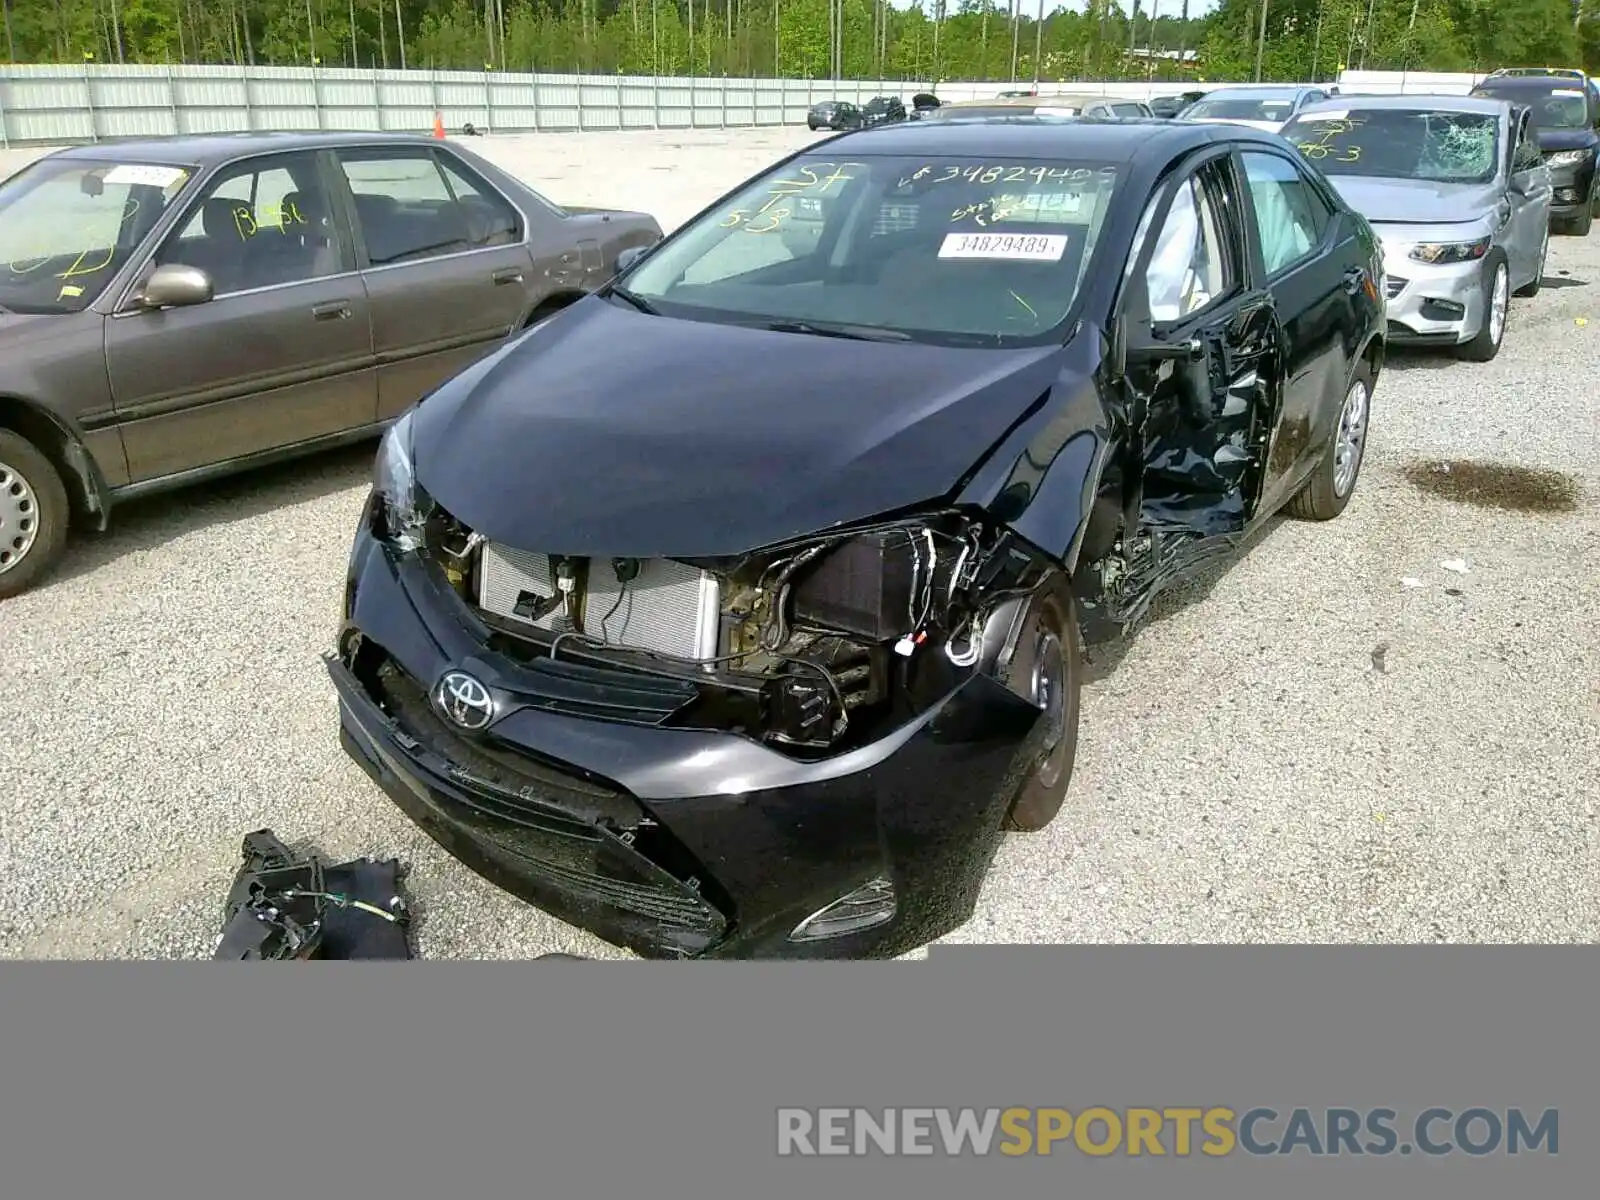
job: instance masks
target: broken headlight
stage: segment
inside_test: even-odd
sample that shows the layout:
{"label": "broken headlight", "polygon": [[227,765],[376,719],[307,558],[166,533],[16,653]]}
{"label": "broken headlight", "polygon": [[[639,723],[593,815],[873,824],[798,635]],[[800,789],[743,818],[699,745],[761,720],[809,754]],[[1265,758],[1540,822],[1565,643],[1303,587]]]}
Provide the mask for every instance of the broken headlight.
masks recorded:
{"label": "broken headlight", "polygon": [[424,545],[425,508],[414,475],[412,411],[408,411],[392,424],[381,441],[375,464],[373,483],[373,533],[401,551],[415,551]]}

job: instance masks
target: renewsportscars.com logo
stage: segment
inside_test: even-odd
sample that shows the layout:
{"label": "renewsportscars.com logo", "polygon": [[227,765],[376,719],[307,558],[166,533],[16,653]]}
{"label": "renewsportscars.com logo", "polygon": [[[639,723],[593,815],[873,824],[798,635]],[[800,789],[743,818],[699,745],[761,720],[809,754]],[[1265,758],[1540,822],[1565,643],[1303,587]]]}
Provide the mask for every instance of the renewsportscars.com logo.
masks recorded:
{"label": "renewsportscars.com logo", "polygon": [[1559,1150],[1559,1111],[1547,1108],[1536,1116],[1521,1108],[1427,1108],[1408,1118],[1391,1108],[1250,1108],[1240,1112],[1228,1107],[1115,1108],[1095,1106],[1074,1111],[1063,1108],[779,1108],[777,1124],[779,1156],[1049,1156],[1058,1150],[1091,1156],[1248,1157],[1312,1156],[1483,1156],[1556,1155]]}

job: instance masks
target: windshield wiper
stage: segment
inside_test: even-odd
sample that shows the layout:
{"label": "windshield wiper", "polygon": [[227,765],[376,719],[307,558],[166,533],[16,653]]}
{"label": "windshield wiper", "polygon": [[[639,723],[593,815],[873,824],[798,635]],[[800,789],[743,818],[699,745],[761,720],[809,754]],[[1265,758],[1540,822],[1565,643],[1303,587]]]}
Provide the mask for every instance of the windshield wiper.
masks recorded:
{"label": "windshield wiper", "polygon": [[624,287],[614,285],[608,289],[610,295],[614,295],[623,300],[644,314],[657,316],[661,315],[659,310],[652,304]]}
{"label": "windshield wiper", "polygon": [[844,324],[819,324],[801,321],[773,321],[761,324],[760,328],[770,331],[797,333],[862,341],[907,342],[914,340],[909,334],[899,331],[864,325]]}

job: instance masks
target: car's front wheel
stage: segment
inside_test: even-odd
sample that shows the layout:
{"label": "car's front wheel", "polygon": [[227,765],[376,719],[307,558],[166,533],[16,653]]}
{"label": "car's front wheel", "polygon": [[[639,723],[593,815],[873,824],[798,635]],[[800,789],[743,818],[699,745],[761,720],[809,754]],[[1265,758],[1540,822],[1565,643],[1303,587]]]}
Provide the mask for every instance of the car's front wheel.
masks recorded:
{"label": "car's front wheel", "polygon": [[70,513],[67,493],[60,476],[48,458],[28,440],[9,430],[0,429],[0,599],[18,594],[39,581],[58,560],[64,548]]}
{"label": "car's front wheel", "polygon": [[1467,361],[1483,363],[1490,361],[1498,355],[1503,341],[1509,310],[1510,290],[1509,267],[1505,256],[1497,251],[1485,263],[1483,290],[1486,300],[1484,316],[1479,330],[1473,339],[1457,347],[1457,356]]}
{"label": "car's front wheel", "polygon": [[1014,651],[999,680],[1038,705],[1042,713],[1014,760],[1010,778],[1018,780],[1003,822],[1005,830],[1034,833],[1051,824],[1064,803],[1074,768],[1079,726],[1079,705],[1082,675],[1078,625],[1072,593],[1063,585],[1038,594],[1031,603]]}
{"label": "car's front wheel", "polygon": [[1369,426],[1374,378],[1370,365],[1363,362],[1354,373],[1321,460],[1302,490],[1289,502],[1288,511],[1298,518],[1322,521],[1331,520],[1343,512],[1353,493],[1363,462]]}
{"label": "car's front wheel", "polygon": [[1546,227],[1542,240],[1536,264],[1535,271],[1531,280],[1516,292],[1517,297],[1530,298],[1539,294],[1547,264],[1550,235]]}

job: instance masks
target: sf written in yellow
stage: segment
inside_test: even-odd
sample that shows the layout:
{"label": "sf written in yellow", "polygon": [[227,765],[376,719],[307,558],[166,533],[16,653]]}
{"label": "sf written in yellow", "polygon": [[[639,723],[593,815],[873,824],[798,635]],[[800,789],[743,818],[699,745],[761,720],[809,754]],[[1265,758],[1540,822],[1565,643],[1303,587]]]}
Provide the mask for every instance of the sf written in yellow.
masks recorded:
{"label": "sf written in yellow", "polygon": [[1131,1108],[1119,1111],[1104,1107],[1091,1107],[1075,1112],[1062,1108],[1008,1108],[1001,1113],[998,1151],[1005,1156],[1050,1155],[1057,1144],[1090,1156],[1189,1156],[1195,1153],[1221,1158],[1236,1149],[1235,1111],[1225,1108]]}

